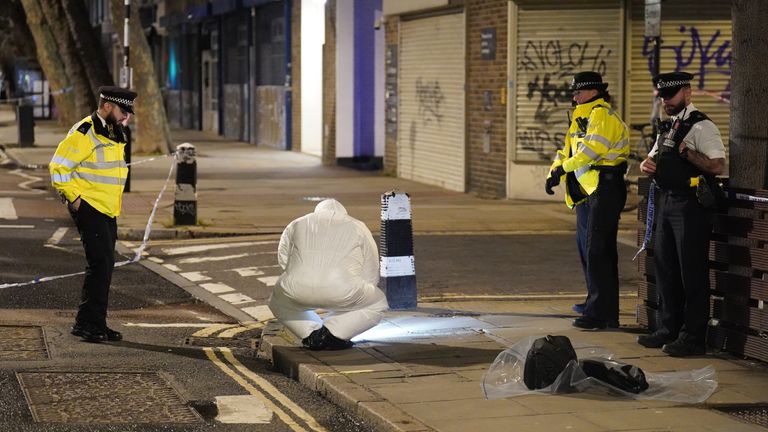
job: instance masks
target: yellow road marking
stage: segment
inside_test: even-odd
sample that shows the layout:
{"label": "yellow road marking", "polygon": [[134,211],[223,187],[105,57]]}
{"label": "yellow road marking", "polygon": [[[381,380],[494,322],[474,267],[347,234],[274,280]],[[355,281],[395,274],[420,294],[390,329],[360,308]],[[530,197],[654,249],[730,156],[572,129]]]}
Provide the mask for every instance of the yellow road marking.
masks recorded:
{"label": "yellow road marking", "polygon": [[221,330],[240,326],[237,324],[215,324],[210,326],[209,326],[196,332],[191,336],[195,337],[207,337]]}
{"label": "yellow road marking", "polygon": [[281,419],[285,423],[293,430],[297,432],[308,432],[284,411],[276,405],[260,391],[239,375],[227,365],[220,360],[213,349],[206,347],[204,351],[209,359],[213,363],[250,393],[259,399]]}
{"label": "yellow road marking", "polygon": [[225,338],[230,338],[234,336],[243,332],[255,329],[264,327],[264,323],[260,322],[256,322],[254,323],[246,324],[246,325],[234,328],[227,329],[219,334],[218,337]]}
{"label": "yellow road marking", "polygon": [[254,373],[237,360],[228,348],[222,347],[219,349],[227,361],[231,364],[242,374],[252,381],[263,390],[270,394],[274,398],[284,406],[291,410],[297,416],[306,422],[309,427],[318,432],[327,432],[327,430],[323,427],[308,413],[296,404],[265,379]]}

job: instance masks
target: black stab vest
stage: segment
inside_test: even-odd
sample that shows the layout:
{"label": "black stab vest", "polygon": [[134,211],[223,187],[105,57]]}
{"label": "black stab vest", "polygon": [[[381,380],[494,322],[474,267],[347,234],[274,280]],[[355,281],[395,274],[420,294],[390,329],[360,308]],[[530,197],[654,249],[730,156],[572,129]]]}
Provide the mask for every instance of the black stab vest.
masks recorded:
{"label": "black stab vest", "polygon": [[690,178],[704,175],[708,178],[712,176],[707,175],[681,156],[679,150],[679,145],[695,124],[701,121],[710,119],[700,111],[692,111],[686,120],[675,120],[675,123],[668,119],[662,127],[662,130],[669,130],[665,134],[660,136],[656,158],[656,172],[654,178],[657,185],[662,189],[667,191],[688,192],[695,191],[690,185]]}

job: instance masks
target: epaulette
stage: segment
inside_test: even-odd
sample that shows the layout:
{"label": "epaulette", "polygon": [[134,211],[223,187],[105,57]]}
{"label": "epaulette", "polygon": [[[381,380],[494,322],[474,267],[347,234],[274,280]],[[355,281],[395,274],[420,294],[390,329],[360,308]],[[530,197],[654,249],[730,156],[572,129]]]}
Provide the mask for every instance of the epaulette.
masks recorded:
{"label": "epaulette", "polygon": [[77,131],[85,135],[85,133],[86,135],[91,127],[92,127],[92,123],[87,122],[83,122],[77,129]]}

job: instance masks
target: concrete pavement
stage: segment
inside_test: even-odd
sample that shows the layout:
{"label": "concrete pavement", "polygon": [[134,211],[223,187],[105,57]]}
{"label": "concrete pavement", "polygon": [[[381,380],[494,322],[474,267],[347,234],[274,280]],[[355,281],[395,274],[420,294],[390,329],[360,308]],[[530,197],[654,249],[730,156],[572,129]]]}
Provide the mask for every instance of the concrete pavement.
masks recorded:
{"label": "concrete pavement", "polygon": [[[380,431],[555,430],[613,431],[618,430],[733,431],[764,430],[715,410],[727,404],[768,404],[768,372],[766,365],[715,353],[699,358],[675,359],[636,344],[635,298],[623,299],[620,331],[582,332],[570,327],[572,300],[554,298],[531,301],[495,301],[420,303],[417,310],[388,313],[385,322],[350,351],[312,353],[299,348],[296,338],[275,324],[265,329],[260,354],[274,362],[275,367],[376,425]],[[243,234],[278,233],[294,218],[311,211],[319,197],[336,197],[374,232],[379,230],[380,194],[394,188],[408,192],[412,198],[414,231],[421,234],[462,233],[504,234],[574,232],[574,215],[560,203],[478,199],[472,196],[375,173],[323,166],[316,157],[290,152],[267,150],[197,131],[173,131],[175,143],[190,142],[198,148],[198,226],[174,228],[172,219],[173,183],[161,200],[150,238],[167,238]],[[718,372],[719,387],[705,404],[692,406],[668,402],[631,400],[584,395],[549,396],[533,395],[493,401],[484,400],[481,388],[482,376],[498,353],[525,335],[566,334],[576,343],[598,343],[616,354],[618,358],[652,372],[683,370],[713,365]],[[133,167],[131,193],[125,194],[120,239],[140,239],[153,204],[164,183],[173,159],[162,157]],[[0,109],[0,141],[8,156],[24,167],[46,165],[66,129],[48,121],[37,122],[35,148],[16,147],[13,112]],[[634,213],[622,219],[622,241],[634,244],[636,224]],[[134,163],[152,157],[133,155]]]}

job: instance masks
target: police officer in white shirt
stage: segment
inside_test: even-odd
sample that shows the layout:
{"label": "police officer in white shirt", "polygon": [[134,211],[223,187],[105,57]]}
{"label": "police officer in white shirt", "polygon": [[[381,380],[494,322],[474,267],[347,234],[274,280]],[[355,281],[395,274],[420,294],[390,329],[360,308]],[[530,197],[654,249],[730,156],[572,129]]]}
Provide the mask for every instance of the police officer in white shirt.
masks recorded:
{"label": "police officer in white shirt", "polygon": [[718,127],[691,103],[692,95],[690,82],[694,75],[683,72],[658,74],[653,81],[663,101],[664,112],[671,117],[663,123],[654,148],[640,166],[642,172],[653,177],[656,189],[655,206],[656,221],[654,255],[656,286],[660,297],[661,323],[654,333],[638,337],[638,343],[649,348],[660,348],[670,356],[681,357],[704,354],[707,326],[709,318],[709,273],[708,269],[709,241],[715,209],[712,191],[716,188],[715,177],[723,172],[725,164],[725,150]]}

